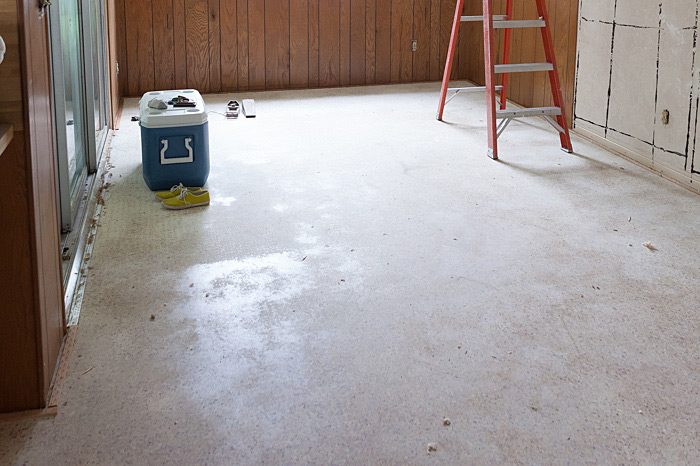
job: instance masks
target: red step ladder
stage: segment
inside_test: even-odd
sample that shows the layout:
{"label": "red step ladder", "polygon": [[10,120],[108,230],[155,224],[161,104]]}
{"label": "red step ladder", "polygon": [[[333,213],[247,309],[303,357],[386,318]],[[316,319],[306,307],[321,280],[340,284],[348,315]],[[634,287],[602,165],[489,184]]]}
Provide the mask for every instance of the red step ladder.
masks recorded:
{"label": "red step ladder", "polygon": [[[497,139],[513,119],[527,117],[541,117],[548,121],[560,134],[562,151],[573,152],[565,111],[565,108],[556,61],[548,16],[545,0],[535,0],[537,7],[539,18],[535,20],[513,20],[513,0],[507,0],[506,15],[493,15],[493,0],[483,0],[483,16],[462,16],[464,0],[457,0],[456,9],[442,85],[437,117],[442,122],[445,104],[461,91],[486,90],[487,100],[488,156],[494,159],[498,159]],[[471,21],[484,21],[485,87],[449,88],[449,84],[458,36],[460,23]],[[545,107],[516,109],[506,110],[509,73],[548,71],[554,103],[555,107]],[[540,28],[545,50],[546,63],[509,64],[512,28],[534,28]],[[495,64],[493,44],[494,29],[505,29],[504,42],[503,64]],[[500,107],[496,108],[496,91],[500,91]],[[496,85],[496,73],[503,77],[500,85]],[[447,91],[456,91],[448,100]]]}

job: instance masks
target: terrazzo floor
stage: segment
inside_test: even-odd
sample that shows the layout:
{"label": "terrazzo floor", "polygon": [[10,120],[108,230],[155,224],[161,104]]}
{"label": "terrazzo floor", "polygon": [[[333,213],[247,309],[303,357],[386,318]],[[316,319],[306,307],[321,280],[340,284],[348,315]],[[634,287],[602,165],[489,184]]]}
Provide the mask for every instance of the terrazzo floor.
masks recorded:
{"label": "terrazzo floor", "polygon": [[486,158],[483,95],[461,95],[450,103],[443,124],[434,119],[439,83],[394,86],[205,96],[211,111],[222,111],[229,98],[255,97],[259,117],[229,121],[214,112],[210,116],[212,172],[208,184],[213,200],[208,208],[175,212],[162,209],[142,182],[139,126],[128,119],[137,113],[137,100],[127,99],[120,129],[112,140],[112,178],[94,248],[86,292],[57,417],[0,423],[0,464],[270,465],[305,464],[411,465],[518,464],[692,464],[700,458],[700,197],[575,136],[575,154],[560,152],[555,131],[539,120],[512,123],[501,138],[499,163]]}

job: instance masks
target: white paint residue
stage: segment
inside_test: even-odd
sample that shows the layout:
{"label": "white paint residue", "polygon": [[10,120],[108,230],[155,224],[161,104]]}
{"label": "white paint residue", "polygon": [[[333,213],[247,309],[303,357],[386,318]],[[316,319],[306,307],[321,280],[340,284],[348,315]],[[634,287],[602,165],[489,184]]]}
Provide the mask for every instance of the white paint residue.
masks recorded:
{"label": "white paint residue", "polygon": [[677,37],[682,30],[682,28],[675,25],[668,21],[668,12],[662,11],[660,21],[662,29],[666,28],[672,36]]}
{"label": "white paint residue", "polygon": [[185,277],[196,277],[195,283],[198,290],[206,289],[212,299],[225,298],[227,307],[235,309],[249,309],[254,308],[263,303],[276,302],[283,302],[299,295],[305,290],[311,287],[311,280],[302,272],[305,266],[296,253],[284,252],[238,260],[230,260],[209,264],[199,264],[188,269]]}
{"label": "white paint residue", "polygon": [[276,211],[281,213],[282,212],[286,211],[288,208],[288,206],[282,204],[278,204],[272,207]]}
{"label": "white paint residue", "polygon": [[309,245],[316,244],[318,240],[314,226],[308,223],[301,222],[297,225],[301,233],[296,237],[296,241],[300,243]]}
{"label": "white paint residue", "polygon": [[241,161],[244,165],[250,165],[248,166],[256,165],[260,165],[267,164],[269,160],[261,159],[246,159]]}
{"label": "white paint residue", "polygon": [[302,244],[316,244],[318,240],[317,237],[311,235],[305,232],[304,232],[297,236],[296,241]]}
{"label": "white paint residue", "polygon": [[228,196],[230,197],[219,197],[212,194],[210,204],[213,205],[219,205],[227,207],[232,205],[233,203],[237,201],[238,200],[234,197]]}

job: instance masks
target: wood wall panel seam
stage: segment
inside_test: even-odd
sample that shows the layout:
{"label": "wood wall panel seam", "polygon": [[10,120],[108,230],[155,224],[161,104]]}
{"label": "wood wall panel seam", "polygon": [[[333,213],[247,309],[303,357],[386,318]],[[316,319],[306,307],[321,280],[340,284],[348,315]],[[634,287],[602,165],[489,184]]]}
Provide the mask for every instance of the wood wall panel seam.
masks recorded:
{"label": "wood wall panel seam", "polygon": [[119,96],[127,95],[128,78],[129,68],[127,64],[126,30],[125,9],[125,0],[115,0],[117,12],[116,20],[117,38],[117,47],[119,59],[119,72],[118,76],[119,88]]}
{"label": "wood wall panel seam", "polygon": [[350,84],[355,85],[361,85],[366,83],[366,9],[365,0],[350,0],[350,22],[349,26],[350,32]]}
{"label": "wood wall panel seam", "polygon": [[440,79],[440,43],[439,39],[440,11],[440,0],[431,0],[430,5],[430,65],[429,78],[432,82]]}
{"label": "wood wall panel seam", "polygon": [[318,27],[319,35],[319,85],[323,87],[332,87],[340,85],[340,0],[321,0],[319,3],[319,23]]}
{"label": "wood wall panel seam", "polygon": [[176,88],[184,88],[188,87],[187,73],[187,44],[185,18],[185,0],[173,0],[173,40],[174,48],[173,52],[174,56],[174,79]]}
{"label": "wood wall panel seam", "polygon": [[222,2],[220,9],[221,54],[221,89],[224,91],[235,91],[238,87],[238,47],[237,6],[236,0]]}
{"label": "wood wall panel seam", "polygon": [[152,38],[151,42],[153,50],[153,60],[151,64],[153,69],[154,82],[153,83],[153,89],[145,89],[145,91],[153,90],[157,88],[158,78],[157,69],[157,65],[159,62],[159,58],[156,54],[156,40],[159,36],[155,28],[155,21],[153,9],[153,3],[160,0],[151,0],[150,5],[150,11],[151,30],[153,31]]}
{"label": "wood wall panel seam", "polygon": [[264,38],[265,46],[265,88],[276,89],[284,89],[290,87],[290,60],[291,56],[290,43],[290,5],[289,0],[265,0],[265,34]]}
{"label": "wood wall panel seam", "polygon": [[209,63],[209,92],[221,92],[221,49],[222,45],[220,4],[220,0],[209,0],[208,9],[208,31]]}
{"label": "wood wall panel seam", "polygon": [[154,89],[171,89],[175,87],[175,55],[174,51],[175,47],[174,24],[174,5],[173,0],[153,0],[155,4],[153,8],[154,52],[154,74],[155,78]]}
{"label": "wood wall panel seam", "polygon": [[252,2],[248,1],[248,22],[249,26],[248,33],[248,61],[249,65],[248,74],[248,88],[252,90],[264,90],[266,87],[266,62],[265,51],[266,47],[265,40],[266,33],[265,26],[265,0],[256,0]]}
{"label": "wood wall panel seam", "polygon": [[365,3],[365,84],[374,84],[376,81],[376,0],[366,0]]}
{"label": "wood wall panel seam", "polygon": [[391,0],[376,0],[375,21],[375,83],[380,84],[390,83],[391,79],[391,42],[392,4]]}
{"label": "wood wall panel seam", "polygon": [[207,0],[185,0],[185,13],[190,15],[185,18],[187,61],[187,87],[199,89],[206,93],[210,87],[210,70],[209,66],[210,60],[209,37],[209,9]]}
{"label": "wood wall panel seam", "polygon": [[107,54],[108,87],[109,101],[109,129],[115,129],[119,104],[119,87],[118,70],[119,54],[117,45],[118,43],[118,29],[116,17],[117,13],[116,0],[106,0],[105,9],[106,20]]}
{"label": "wood wall panel seam", "polygon": [[309,88],[315,88],[320,86],[320,5],[319,0],[309,0]]}
{"label": "wood wall panel seam", "polygon": [[309,86],[309,51],[310,47],[309,40],[309,5],[308,0],[289,0],[289,84],[291,88],[305,88]]}
{"label": "wood wall panel seam", "polygon": [[249,82],[248,72],[249,68],[249,59],[248,36],[249,25],[248,18],[248,0],[237,0],[237,9],[236,7],[237,20],[237,90],[247,90]]}

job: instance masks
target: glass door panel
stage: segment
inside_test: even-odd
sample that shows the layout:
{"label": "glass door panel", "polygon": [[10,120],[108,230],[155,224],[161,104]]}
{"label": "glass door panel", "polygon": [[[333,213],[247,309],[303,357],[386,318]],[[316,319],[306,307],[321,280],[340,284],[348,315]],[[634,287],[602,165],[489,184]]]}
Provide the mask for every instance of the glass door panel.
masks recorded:
{"label": "glass door panel", "polygon": [[62,47],[65,96],[65,117],[66,145],[68,160],[68,173],[70,184],[72,210],[74,210],[76,188],[82,181],[82,176],[86,168],[86,154],[84,140],[84,101],[82,93],[82,83],[84,79],[80,57],[79,14],[77,0],[62,0],[58,3],[60,10]]}
{"label": "glass door panel", "polygon": [[59,0],[50,9],[50,20],[57,150],[58,181],[62,227],[63,231],[70,231],[79,214],[84,193],[87,174],[95,172],[108,135],[108,108],[109,104],[107,64],[106,29],[103,0]]}
{"label": "glass door panel", "polygon": [[93,103],[95,127],[95,136],[99,153],[107,133],[108,124],[107,103],[107,89],[106,56],[105,29],[103,9],[103,2],[100,0],[89,0],[90,12],[91,50],[93,97]]}
{"label": "glass door panel", "polygon": [[56,127],[57,170],[62,231],[70,230],[75,212],[81,199],[83,183],[87,172],[87,141],[85,137],[86,121],[85,99],[83,85],[85,78],[83,66],[81,40],[81,20],[79,0],[62,0],[56,4],[57,10],[50,10],[50,20],[54,90],[55,123]]}

